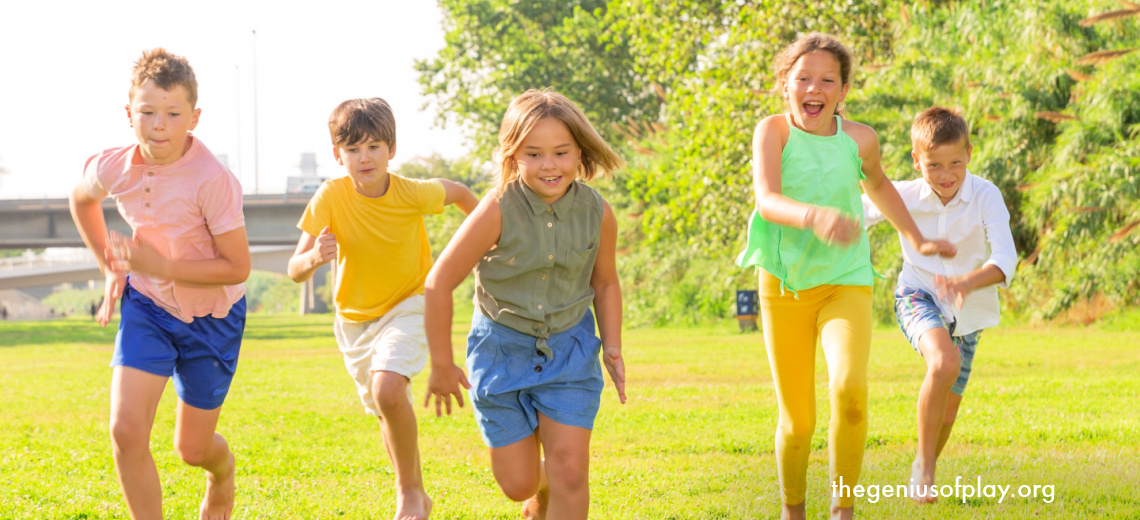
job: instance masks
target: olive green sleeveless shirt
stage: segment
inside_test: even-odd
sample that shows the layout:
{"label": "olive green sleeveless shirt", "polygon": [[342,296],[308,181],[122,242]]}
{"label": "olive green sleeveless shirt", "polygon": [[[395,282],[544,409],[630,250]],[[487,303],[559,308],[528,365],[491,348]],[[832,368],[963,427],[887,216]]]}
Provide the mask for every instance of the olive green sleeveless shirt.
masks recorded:
{"label": "olive green sleeveless shirt", "polygon": [[[781,280],[781,289],[804,290],[823,285],[845,285],[868,286],[873,284],[874,272],[871,267],[869,242],[862,224],[858,241],[848,246],[827,245],[810,230],[778,225],[764,220],[755,209],[749,220],[747,245],[736,261],[740,267],[757,266]],[[788,140],[783,149],[781,168],[781,189],[784,196],[800,202],[833,208],[863,223],[860,183],[865,177],[861,170],[862,161],[858,154],[858,144],[844,131],[842,119],[836,115],[837,133],[831,136],[817,136],[796,128],[785,113],[789,129]]]}
{"label": "olive green sleeveless shirt", "polygon": [[552,205],[545,202],[519,179],[508,184],[498,200],[502,217],[502,230],[496,247],[487,252],[475,267],[475,305],[483,315],[496,322],[539,339],[538,348],[550,356],[544,340],[554,333],[570,329],[580,321],[594,298],[594,292],[590,283],[599,245],[604,204],[602,197],[593,189],[577,181],[573,182],[566,194]]}

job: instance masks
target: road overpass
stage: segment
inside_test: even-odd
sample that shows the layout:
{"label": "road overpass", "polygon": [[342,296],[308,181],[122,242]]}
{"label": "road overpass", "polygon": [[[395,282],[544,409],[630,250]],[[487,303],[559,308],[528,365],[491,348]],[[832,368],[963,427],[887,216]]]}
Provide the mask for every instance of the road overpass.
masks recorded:
{"label": "road overpass", "polygon": [[[12,200],[0,200],[0,249],[18,249],[60,247],[85,247],[72,219],[69,208],[68,199],[16,199]],[[312,193],[299,194],[245,195],[243,203],[247,235],[251,246],[272,246],[295,245],[300,234],[296,226]],[[121,217],[113,201],[109,199],[103,202],[103,213],[109,229],[116,230],[129,236],[130,228]]]}
{"label": "road overpass", "polygon": [[[312,194],[245,195],[243,205],[247,235],[249,239],[253,269],[283,273],[300,234],[296,226]],[[0,201],[0,249],[33,249],[53,247],[85,247],[71,216],[67,199],[17,199]],[[19,259],[0,260],[0,289],[24,289],[70,283],[85,283],[91,280],[102,281],[102,276],[90,252],[83,252],[86,256],[55,261],[45,256],[21,263]],[[303,308],[308,311],[323,312],[323,305],[313,298],[314,284],[322,286],[329,266],[325,265],[312,279],[300,286]],[[130,236],[131,230],[121,217],[113,201],[107,200],[102,205],[108,228]]]}

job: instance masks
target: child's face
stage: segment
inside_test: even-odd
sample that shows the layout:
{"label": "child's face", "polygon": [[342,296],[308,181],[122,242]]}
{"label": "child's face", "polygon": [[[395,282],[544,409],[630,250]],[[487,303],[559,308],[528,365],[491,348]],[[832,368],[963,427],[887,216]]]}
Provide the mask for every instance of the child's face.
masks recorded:
{"label": "child's face", "polygon": [[801,56],[795,63],[784,80],[783,95],[791,113],[794,124],[806,132],[817,135],[834,135],[837,130],[834,126],[834,117],[838,104],[845,98],[849,85],[843,84],[840,63],[831,52],[816,50]]}
{"label": "child's face", "polygon": [[186,89],[180,85],[176,85],[170,90],[165,90],[149,80],[135,90],[126,109],[130,124],[134,130],[140,145],[140,153],[145,164],[170,164],[181,158],[186,149],[188,132],[196,127],[201,111],[191,106]]}
{"label": "child's face", "polygon": [[396,152],[395,146],[390,146],[387,142],[372,138],[368,138],[361,142],[353,144],[343,144],[334,147],[334,156],[339,164],[343,165],[354,183],[356,190],[363,195],[370,197],[378,197],[386,193],[388,174],[388,163],[394,156]]}
{"label": "child's face", "polygon": [[581,163],[581,151],[567,126],[557,118],[547,117],[538,122],[522,141],[514,156],[522,181],[544,201],[549,204],[553,204],[565,194],[576,177]]}
{"label": "child's face", "polygon": [[941,202],[945,204],[952,200],[961,187],[966,175],[967,167],[971,157],[972,147],[963,140],[958,142],[943,144],[917,154],[912,149],[912,155],[915,169],[921,171],[924,180],[940,198]]}

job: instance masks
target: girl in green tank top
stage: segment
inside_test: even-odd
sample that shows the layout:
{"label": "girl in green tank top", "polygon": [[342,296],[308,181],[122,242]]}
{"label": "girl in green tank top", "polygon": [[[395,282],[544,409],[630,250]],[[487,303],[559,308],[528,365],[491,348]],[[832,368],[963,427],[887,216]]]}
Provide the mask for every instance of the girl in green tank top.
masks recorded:
{"label": "girl in green tank top", "polygon": [[[866,369],[870,343],[870,287],[873,281],[868,240],[861,222],[860,186],[914,247],[923,254],[953,254],[953,246],[944,241],[929,241],[922,236],[881,167],[877,134],[868,126],[841,118],[837,108],[847,94],[852,65],[849,49],[831,36],[813,32],[788,46],[776,60],[777,89],[787,104],[787,113],[767,117],[757,125],[753,140],[753,171],[756,207],[749,221],[747,246],[736,261],[741,267],[756,266],[761,270],[760,302],[765,343],[780,410],[776,439],[776,455],[784,519],[805,518],[806,472],[815,417],[814,365],[817,340],[822,344],[828,366],[832,418],[828,442],[832,484],[854,487],[858,480],[867,430]],[[841,492],[832,495],[831,518],[852,518],[854,498]]]}

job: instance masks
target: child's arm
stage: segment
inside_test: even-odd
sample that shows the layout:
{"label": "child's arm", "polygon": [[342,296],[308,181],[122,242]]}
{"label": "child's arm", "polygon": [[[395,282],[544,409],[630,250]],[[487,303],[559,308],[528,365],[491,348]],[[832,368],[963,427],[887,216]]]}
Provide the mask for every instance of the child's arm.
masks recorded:
{"label": "child's arm", "polygon": [[248,277],[251,267],[251,260],[245,227],[243,226],[212,237],[219,256],[213,259],[194,260],[165,258],[142,236],[137,232],[131,240],[116,232],[110,232],[110,250],[114,257],[113,264],[119,270],[145,273],[184,284],[199,285],[234,285],[244,282]]}
{"label": "child's arm", "polygon": [[103,328],[108,324],[113,315],[116,302],[126,287],[126,273],[115,269],[108,263],[107,230],[100,199],[89,195],[82,182],[75,187],[69,200],[69,205],[72,216],[81,237],[86,245],[93,253],[99,267],[105,278],[105,286],[102,304],[97,314],[97,320]]}
{"label": "child's arm", "polygon": [[308,280],[319,267],[336,258],[337,254],[337,247],[336,236],[330,232],[330,226],[325,226],[318,237],[314,237],[303,231],[298,242],[297,248],[287,264],[287,274],[295,282],[299,283]]}
{"label": "child's arm", "polygon": [[467,215],[471,214],[478,204],[479,200],[471,191],[467,186],[461,183],[445,179],[433,179],[441,182],[445,189],[445,195],[444,206],[454,204]]}
{"label": "child's arm", "polygon": [[987,264],[963,276],[955,277],[946,277],[939,275],[935,275],[934,280],[937,296],[941,300],[954,302],[956,308],[961,309],[966,296],[973,291],[985,287],[1001,283],[1006,280],[1006,276],[996,264]]}
{"label": "child's arm", "polygon": [[625,387],[625,372],[621,342],[622,310],[622,298],[619,278],[616,267],[617,220],[610,206],[605,202],[601,231],[601,238],[590,282],[595,294],[593,302],[597,317],[599,331],[603,346],[603,361],[619,395],[620,402],[624,404],[626,400]]}
{"label": "child's arm", "polygon": [[841,213],[833,208],[811,205],[794,200],[782,195],[781,168],[783,147],[786,143],[789,130],[782,116],[774,115],[764,119],[757,125],[753,140],[753,174],[756,208],[762,218],[776,224],[803,229],[810,229],[823,241],[846,246],[859,238],[858,221]]}
{"label": "child's arm", "polygon": [[844,128],[856,141],[859,147],[859,154],[862,161],[862,170],[866,178],[861,183],[864,191],[876,207],[912,246],[919,253],[925,255],[939,254],[949,258],[956,254],[956,248],[946,240],[928,240],[922,235],[894,186],[885,175],[881,166],[879,145],[877,134],[868,126],[852,122],[845,122]]}
{"label": "child's arm", "polygon": [[944,277],[937,274],[934,279],[937,296],[945,301],[952,301],[959,310],[964,303],[965,297],[972,291],[992,285],[1000,284],[1007,288],[1017,268],[1017,254],[1009,224],[1010,217],[1000,193],[991,183],[981,184],[982,188],[977,191],[975,196],[981,206],[982,221],[990,251],[990,257],[983,266],[959,277]]}
{"label": "child's arm", "polygon": [[485,197],[464,221],[443,251],[426,279],[424,295],[425,301],[425,328],[431,361],[431,370],[424,402],[426,408],[434,394],[437,417],[441,415],[441,402],[445,403],[447,413],[451,414],[451,396],[455,396],[459,406],[463,406],[463,398],[459,386],[470,389],[470,385],[461,367],[455,364],[451,342],[451,326],[454,312],[453,303],[453,291],[467,276],[480,260],[498,241],[502,227],[502,218],[497,198],[493,195]]}

